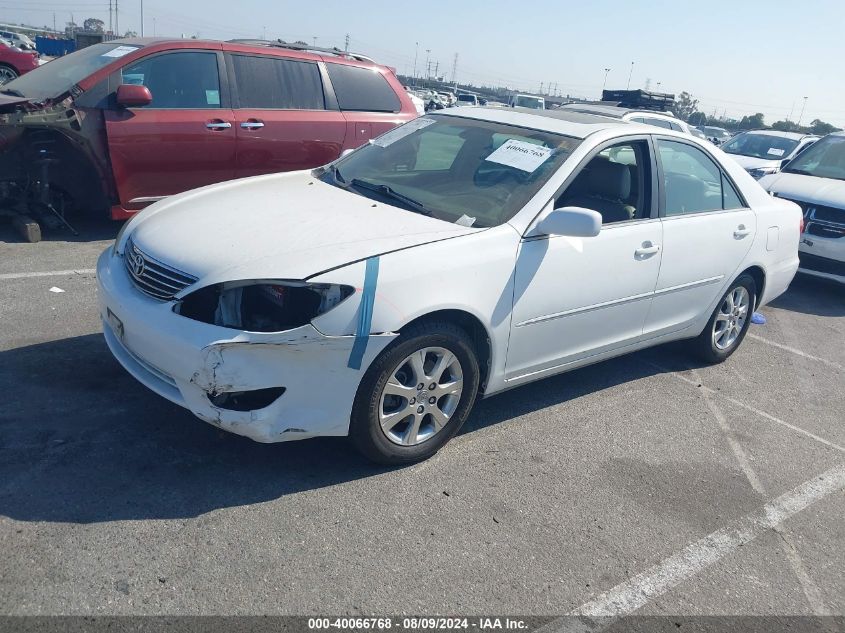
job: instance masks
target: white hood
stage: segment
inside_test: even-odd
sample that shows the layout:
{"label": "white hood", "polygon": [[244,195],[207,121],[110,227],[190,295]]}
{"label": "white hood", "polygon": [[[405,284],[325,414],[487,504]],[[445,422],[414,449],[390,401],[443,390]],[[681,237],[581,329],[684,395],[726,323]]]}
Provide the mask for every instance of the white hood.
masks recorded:
{"label": "white hood", "polygon": [[764,177],[758,181],[767,191],[777,194],[781,197],[827,206],[845,209],[845,181],[841,180],[781,172],[780,173]]}
{"label": "white hood", "polygon": [[781,159],[774,159],[776,160],[759,158],[737,154],[733,154],[727,153],[727,155],[738,163],[742,167],[747,170],[769,167],[780,167]]}
{"label": "white hood", "polygon": [[203,285],[241,279],[304,279],[326,270],[383,253],[478,231],[384,204],[319,181],[308,172],[294,172],[236,180],[206,187],[175,196],[152,206],[134,218],[123,239],[130,236],[137,247],[149,256],[199,278]]}

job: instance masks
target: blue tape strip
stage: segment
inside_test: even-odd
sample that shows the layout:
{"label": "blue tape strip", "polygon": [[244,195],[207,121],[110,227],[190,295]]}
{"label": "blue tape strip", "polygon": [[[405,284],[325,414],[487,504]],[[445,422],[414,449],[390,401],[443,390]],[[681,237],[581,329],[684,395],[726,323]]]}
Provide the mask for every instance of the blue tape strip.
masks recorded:
{"label": "blue tape strip", "polygon": [[355,338],[347,366],[353,369],[360,369],[362,361],[368,342],[371,327],[379,267],[379,256],[366,260],[364,281],[359,311],[359,318]]}

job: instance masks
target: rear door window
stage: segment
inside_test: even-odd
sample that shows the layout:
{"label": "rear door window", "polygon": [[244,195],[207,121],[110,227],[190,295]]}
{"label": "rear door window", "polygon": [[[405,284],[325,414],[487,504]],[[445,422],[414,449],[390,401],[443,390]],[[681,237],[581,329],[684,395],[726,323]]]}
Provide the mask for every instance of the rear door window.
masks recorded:
{"label": "rear door window", "polygon": [[152,103],[145,107],[156,109],[212,109],[221,107],[220,86],[216,52],[173,52],[142,59],[121,69],[121,83],[144,85],[149,89],[153,99]]}
{"label": "rear door window", "polygon": [[317,63],[274,57],[236,55],[231,56],[240,108],[266,109],[325,110],[325,99],[319,69]]}
{"label": "rear door window", "polygon": [[374,69],[327,62],[326,66],[341,110],[349,111],[397,112],[401,109],[401,102],[394,91],[380,72]]}

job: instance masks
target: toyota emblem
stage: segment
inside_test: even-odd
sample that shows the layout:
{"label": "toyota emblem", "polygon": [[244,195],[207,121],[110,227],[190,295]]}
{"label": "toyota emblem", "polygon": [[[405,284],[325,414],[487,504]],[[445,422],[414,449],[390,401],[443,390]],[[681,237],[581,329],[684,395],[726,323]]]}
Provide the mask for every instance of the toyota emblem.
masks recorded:
{"label": "toyota emblem", "polygon": [[138,252],[136,251],[130,254],[130,261],[131,269],[133,273],[136,277],[140,277],[143,273],[145,268],[145,261],[143,256]]}

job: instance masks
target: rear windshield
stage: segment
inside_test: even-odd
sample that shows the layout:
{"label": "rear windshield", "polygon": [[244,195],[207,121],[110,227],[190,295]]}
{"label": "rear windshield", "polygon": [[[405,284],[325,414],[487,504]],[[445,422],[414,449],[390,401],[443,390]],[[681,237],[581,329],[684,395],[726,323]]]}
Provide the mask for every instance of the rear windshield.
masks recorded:
{"label": "rear windshield", "polygon": [[515,98],[515,105],[519,107],[523,107],[535,109],[544,109],[544,100],[541,98],[520,95]]}
{"label": "rear windshield", "polygon": [[45,64],[3,86],[0,92],[40,100],[58,97],[67,92],[76,84],[96,71],[119,58],[140,48],[139,46],[114,43],[102,43],[90,46]]}
{"label": "rear windshield", "polygon": [[472,95],[460,95],[457,97],[458,101],[474,102],[476,101],[476,97]]}
{"label": "rear windshield", "polygon": [[794,139],[766,134],[744,133],[737,136],[722,146],[722,150],[728,153],[770,160],[782,160],[790,156],[798,145],[799,141]]}

